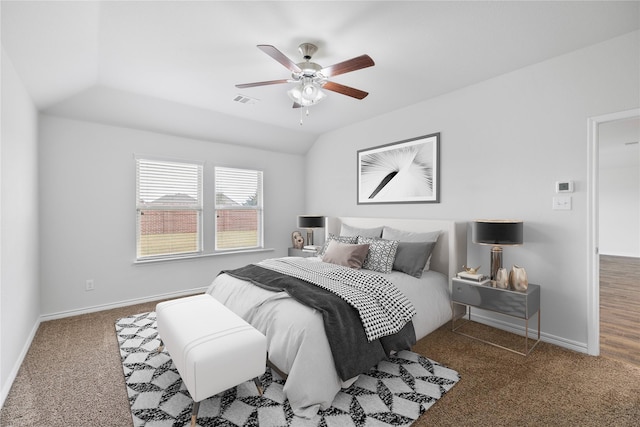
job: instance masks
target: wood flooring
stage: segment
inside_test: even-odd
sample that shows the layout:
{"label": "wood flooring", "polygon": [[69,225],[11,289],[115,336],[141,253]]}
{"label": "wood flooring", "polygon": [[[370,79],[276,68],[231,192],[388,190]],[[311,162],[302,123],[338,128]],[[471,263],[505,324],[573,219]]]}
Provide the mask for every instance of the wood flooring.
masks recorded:
{"label": "wood flooring", "polygon": [[611,358],[640,366],[640,258],[610,256],[600,255],[600,352],[602,356]]}

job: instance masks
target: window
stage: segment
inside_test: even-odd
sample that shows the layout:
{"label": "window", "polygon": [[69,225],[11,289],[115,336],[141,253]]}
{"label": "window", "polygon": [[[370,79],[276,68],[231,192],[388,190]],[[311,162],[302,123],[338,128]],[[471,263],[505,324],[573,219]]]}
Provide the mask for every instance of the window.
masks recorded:
{"label": "window", "polygon": [[262,171],[215,167],[215,220],[216,224],[215,243],[215,250],[229,250],[259,248],[263,247],[263,234],[262,230],[263,218],[262,183]]}
{"label": "window", "polygon": [[176,161],[136,158],[137,218],[137,259],[170,257],[202,252],[202,212],[203,208],[202,197],[203,163],[191,163]]}

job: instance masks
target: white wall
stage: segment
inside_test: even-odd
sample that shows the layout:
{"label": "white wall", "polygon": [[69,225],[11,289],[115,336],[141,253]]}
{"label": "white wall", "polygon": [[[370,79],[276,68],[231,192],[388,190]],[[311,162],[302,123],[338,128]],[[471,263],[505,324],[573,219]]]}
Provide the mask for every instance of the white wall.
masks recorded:
{"label": "white wall", "polygon": [[[477,218],[513,218],[525,220],[525,245],[504,249],[504,263],[508,266],[516,263],[525,267],[532,283],[540,284],[542,289],[542,330],[544,339],[586,352],[587,340],[587,211],[587,118],[602,114],[635,108],[640,105],[640,32],[633,33],[532,66],[437,98],[323,135],[314,145],[307,156],[307,209],[327,215],[370,216],[424,218],[448,218],[470,221]],[[441,131],[441,202],[437,204],[389,205],[356,205],[356,154],[357,150]],[[572,193],[573,210],[555,211],[551,209],[555,180],[574,180],[576,192]],[[489,248],[472,244],[469,238],[468,259],[470,265],[483,265],[483,271],[488,272]],[[429,84],[428,77],[420,84]]]}
{"label": "white wall", "polygon": [[609,255],[631,257],[640,257],[640,167],[601,168],[599,176],[599,194],[600,234],[599,247],[601,255]]}
{"label": "white wall", "polygon": [[2,97],[0,155],[0,327],[0,383],[1,391],[0,406],[4,401],[39,323],[40,307],[38,281],[38,240],[37,165],[37,112],[3,48],[2,53]]}
{"label": "white wall", "polygon": [[640,257],[640,148],[637,142],[640,137],[640,117],[635,117],[602,123],[598,127],[599,169],[598,183],[599,197],[599,254],[632,257]]}
{"label": "white wall", "polygon": [[[217,143],[41,115],[40,120],[40,178],[41,231],[40,238],[42,315],[57,316],[92,308],[190,291],[208,286],[221,269],[238,267],[268,257],[285,255],[290,243],[290,234],[296,227],[296,215],[303,213],[304,165],[303,157]],[[194,259],[143,264],[135,264],[135,171],[134,154],[147,154],[205,161],[205,191],[213,196],[213,166],[249,168],[264,171],[265,245],[276,251],[249,254],[213,256]],[[205,195],[205,223],[213,225],[212,206]],[[95,291],[85,291],[86,279],[94,279]]]}

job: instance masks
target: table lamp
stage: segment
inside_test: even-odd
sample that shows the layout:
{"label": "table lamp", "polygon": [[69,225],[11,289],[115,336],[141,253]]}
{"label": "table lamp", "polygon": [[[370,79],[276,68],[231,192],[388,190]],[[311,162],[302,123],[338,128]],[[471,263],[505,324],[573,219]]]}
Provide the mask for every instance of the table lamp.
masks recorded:
{"label": "table lamp", "polygon": [[514,246],[523,244],[523,222],[519,220],[474,220],[472,227],[472,239],[474,243],[486,245],[492,245],[491,254],[491,280],[495,280],[498,269],[502,267],[502,246]]}
{"label": "table lamp", "polygon": [[307,215],[299,215],[297,222],[298,227],[307,230],[307,246],[313,246],[313,230],[316,228],[325,228],[325,216]]}

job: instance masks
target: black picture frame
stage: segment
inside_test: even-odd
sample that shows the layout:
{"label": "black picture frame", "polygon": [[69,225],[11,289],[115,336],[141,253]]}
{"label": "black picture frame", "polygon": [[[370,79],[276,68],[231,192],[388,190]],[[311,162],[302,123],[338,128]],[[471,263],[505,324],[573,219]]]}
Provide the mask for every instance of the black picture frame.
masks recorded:
{"label": "black picture frame", "polygon": [[434,133],[361,150],[357,151],[357,204],[418,203],[440,203],[440,133]]}

